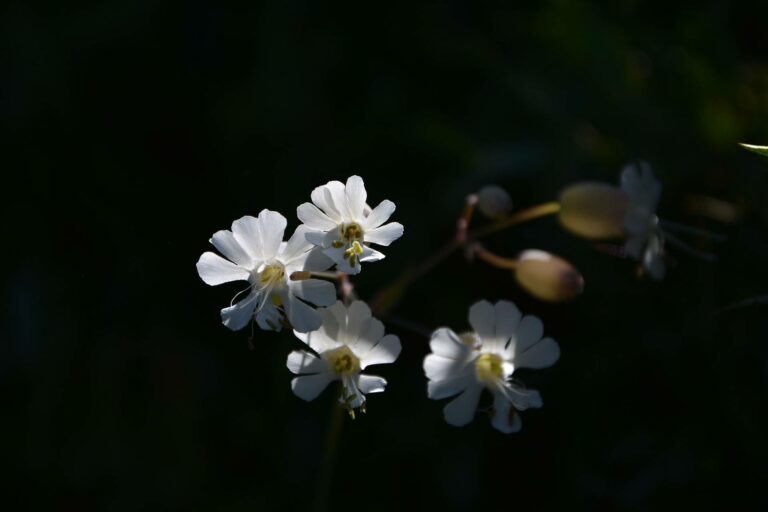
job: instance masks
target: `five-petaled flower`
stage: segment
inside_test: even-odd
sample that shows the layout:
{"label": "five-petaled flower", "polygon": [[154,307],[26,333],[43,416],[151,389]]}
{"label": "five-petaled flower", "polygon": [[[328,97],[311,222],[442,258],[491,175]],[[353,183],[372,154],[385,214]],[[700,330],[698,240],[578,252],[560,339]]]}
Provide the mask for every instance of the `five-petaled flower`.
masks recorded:
{"label": "five-petaled flower", "polygon": [[366,204],[367,193],[362,179],[358,176],[350,176],[345,184],[338,181],[331,181],[314,189],[311,195],[312,203],[304,203],[297,208],[297,216],[310,230],[307,234],[307,239],[312,243],[322,248],[324,253],[336,263],[338,269],[349,274],[356,274],[360,272],[362,262],[378,261],[384,258],[384,254],[371,248],[370,243],[387,246],[403,234],[403,226],[396,222],[385,223],[395,210],[395,203],[385,199],[376,208],[370,209]]}
{"label": "five-petaled flower", "polygon": [[522,427],[518,412],[530,407],[537,408],[542,406],[542,399],[537,391],[527,389],[511,378],[517,368],[530,368],[537,369],[551,366],[558,360],[560,353],[558,344],[550,338],[542,338],[543,328],[541,321],[536,316],[523,316],[513,303],[501,300],[494,305],[487,301],[480,301],[469,309],[469,321],[474,331],[458,335],[448,328],[437,329],[432,335],[430,343],[432,353],[425,357],[423,367],[428,380],[428,396],[432,399],[440,399],[459,394],[444,407],[444,419],[451,425],[462,426],[472,422],[483,389],[487,389],[493,396],[492,426],[505,433],[517,432]]}
{"label": "five-petaled flower", "polygon": [[[282,241],[287,222],[280,213],[264,209],[257,217],[245,216],[233,222],[231,231],[223,230],[216,232],[209,241],[229,260],[210,252],[205,252],[197,263],[198,274],[207,285],[216,285],[233,281],[249,281],[248,294],[237,303],[221,310],[221,317],[224,325],[233,330],[243,329],[255,316],[257,324],[263,329],[280,331],[286,319],[295,330],[305,332],[317,329],[322,323],[317,311],[304,301],[320,306],[330,305],[337,299],[334,285],[329,282],[317,279],[291,280],[290,276],[295,272],[301,272],[305,278],[308,272],[325,270],[331,265],[330,261],[315,249],[306,239],[306,227],[299,226],[287,243]],[[233,301],[245,290],[234,297]]]}
{"label": "five-petaled flower", "polygon": [[371,365],[393,363],[401,351],[400,339],[394,335],[385,335],[383,323],[372,316],[369,308],[363,301],[355,301],[348,307],[337,301],[333,306],[317,309],[322,319],[322,325],[318,330],[308,333],[294,332],[297,337],[311,348],[314,353],[306,351],[292,351],[287,358],[287,367],[293,373],[299,375],[290,382],[295,395],[307,401],[314,400],[332,381],[341,381],[342,392],[339,401],[353,416],[355,407],[365,411],[365,394],[385,391],[386,380],[381,377],[362,374],[362,370]]}
{"label": "five-petaled flower", "polygon": [[627,209],[624,219],[624,227],[627,238],[625,245],[625,250],[628,255],[641,262],[643,270],[655,280],[662,280],[665,274],[664,253],[664,234],[659,225],[659,221],[656,212],[661,192],[661,184],[654,176],[648,163],[643,161],[628,165],[621,172],[621,189],[627,195],[628,201]]}

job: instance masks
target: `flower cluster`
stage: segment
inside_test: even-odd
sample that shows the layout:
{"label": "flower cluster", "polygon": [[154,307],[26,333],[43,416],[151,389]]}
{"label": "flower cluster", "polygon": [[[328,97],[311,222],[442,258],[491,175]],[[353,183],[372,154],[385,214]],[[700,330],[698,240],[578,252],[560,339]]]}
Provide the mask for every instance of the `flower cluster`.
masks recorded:
{"label": "flower cluster", "polygon": [[[367,191],[360,176],[350,176],[346,182],[331,181],[312,190],[309,201],[296,208],[300,224],[287,241],[283,241],[288,220],[279,213],[264,209],[257,217],[245,216],[233,222],[230,230],[216,231],[209,241],[221,253],[204,252],[196,264],[200,278],[210,286],[243,280],[248,283],[221,312],[222,323],[231,330],[240,330],[253,322],[266,331],[290,330],[305,346],[288,354],[286,368],[295,375],[290,385],[295,396],[308,401],[318,397],[332,382],[341,389],[338,400],[354,419],[355,411],[366,412],[366,395],[384,391],[388,382],[382,377],[366,373],[369,366],[394,363],[402,350],[398,336],[386,334],[384,324],[373,316],[370,306],[355,298],[348,276],[360,274],[364,263],[378,262],[386,257],[379,250],[403,236],[403,224],[388,221],[396,209],[393,201],[383,200],[374,209],[367,204]],[[467,197],[454,240],[428,260],[432,265],[462,246],[467,256],[511,272],[521,289],[542,302],[559,303],[572,300],[584,290],[584,279],[574,266],[561,257],[536,249],[525,250],[513,259],[495,254],[479,243],[478,238],[544,215],[557,214],[563,228],[590,240],[623,238],[623,245],[613,252],[636,259],[645,273],[657,281],[665,275],[665,242],[696,252],[664,229],[656,213],[662,188],[646,162],[626,166],[621,172],[620,186],[592,182],[572,184],[561,192],[559,200],[512,213],[512,201],[503,189],[489,186]],[[493,428],[507,434],[521,429],[520,411],[543,406],[539,392],[526,388],[515,376],[519,368],[539,369],[549,367],[560,358],[559,344],[544,335],[543,323],[535,316],[524,316],[513,303],[502,299],[494,304],[482,299],[469,308],[470,331],[458,334],[446,326],[431,333],[430,352],[423,360],[428,398],[435,400],[453,397],[442,409],[446,423],[463,427],[473,420],[484,390],[493,398],[488,408]],[[406,274],[377,295],[373,302],[380,313],[399,296],[414,277],[423,273],[430,265]],[[495,222],[475,230],[468,230],[475,207]],[[668,222],[664,228],[697,235],[704,232]]]}
{"label": "flower cluster", "polygon": [[366,203],[367,195],[362,178],[353,175],[346,182],[332,181],[315,189],[311,195],[312,202],[298,206],[297,215],[302,222],[287,241],[283,241],[287,220],[278,212],[263,209],[257,217],[245,216],[233,222],[230,230],[217,231],[209,241],[224,257],[206,251],[196,264],[199,275],[207,285],[217,285],[235,281],[247,281],[248,286],[236,294],[229,306],[221,310],[222,323],[231,330],[241,330],[254,320],[261,329],[279,331],[284,327],[292,329],[295,335],[314,352],[294,351],[288,355],[287,368],[298,376],[290,383],[294,394],[306,400],[314,399],[331,381],[338,380],[342,383],[341,403],[353,414],[354,409],[365,410],[365,394],[383,391],[386,384],[384,378],[360,374],[368,365],[392,363],[400,353],[400,341],[395,335],[384,335],[384,324],[372,317],[369,307],[357,300],[347,307],[337,299],[336,285],[322,278],[325,271],[334,266],[341,272],[356,274],[361,271],[361,263],[381,260],[385,255],[369,246],[373,244],[387,246],[403,234],[403,225],[394,222],[386,223],[396,208],[393,202],[385,200],[372,210]]}

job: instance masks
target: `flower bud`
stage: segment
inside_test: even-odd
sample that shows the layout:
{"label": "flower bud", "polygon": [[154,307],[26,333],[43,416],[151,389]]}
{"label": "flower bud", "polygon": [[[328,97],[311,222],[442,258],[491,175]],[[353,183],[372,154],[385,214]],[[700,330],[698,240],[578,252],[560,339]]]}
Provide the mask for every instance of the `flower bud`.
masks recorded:
{"label": "flower bud", "polygon": [[561,258],[541,250],[526,250],[519,255],[514,273],[515,279],[520,287],[534,297],[544,302],[559,303],[570,301],[583,292],[584,284],[584,279],[573,265]]}
{"label": "flower bud", "polygon": [[487,217],[494,219],[498,219],[507,216],[512,209],[513,203],[508,193],[501,187],[494,185],[488,185],[481,188],[477,194],[477,206],[480,212]]}
{"label": "flower bud", "polygon": [[562,226],[569,231],[578,236],[589,239],[597,239],[618,238],[623,236],[624,232],[623,224],[628,205],[628,199],[626,195],[621,189],[607,184],[595,182],[585,182],[572,185],[562,190],[559,198],[560,206],[559,219]]}

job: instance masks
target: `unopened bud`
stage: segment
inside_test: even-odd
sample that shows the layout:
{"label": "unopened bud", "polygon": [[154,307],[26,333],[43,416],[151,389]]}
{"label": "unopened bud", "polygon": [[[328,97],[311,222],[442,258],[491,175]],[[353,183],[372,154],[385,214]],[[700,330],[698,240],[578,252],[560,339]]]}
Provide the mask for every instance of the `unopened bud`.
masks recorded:
{"label": "unopened bud", "polygon": [[312,277],[310,272],[306,271],[294,271],[290,276],[290,280],[294,281],[298,281],[310,279]]}
{"label": "unopened bud", "polygon": [[584,279],[575,267],[565,260],[544,251],[536,250],[526,250],[519,255],[516,268],[513,272],[516,280],[520,287],[534,297],[542,301],[554,303],[560,303],[569,301],[581,294],[584,288]]}
{"label": "unopened bud", "polygon": [[513,205],[512,200],[507,192],[501,187],[494,185],[486,185],[477,194],[477,207],[482,214],[490,218],[495,219],[503,218],[509,214]]}
{"label": "unopened bud", "polygon": [[587,182],[571,185],[562,190],[559,198],[560,206],[559,219],[562,226],[569,231],[578,236],[589,239],[605,239],[622,237],[624,233],[623,225],[628,203],[628,199],[625,193],[617,187],[597,182]]}

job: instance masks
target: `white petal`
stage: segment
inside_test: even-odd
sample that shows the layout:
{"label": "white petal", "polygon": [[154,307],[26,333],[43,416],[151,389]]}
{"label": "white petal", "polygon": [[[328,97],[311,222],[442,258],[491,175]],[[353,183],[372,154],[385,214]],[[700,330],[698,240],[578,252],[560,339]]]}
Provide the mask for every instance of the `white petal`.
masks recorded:
{"label": "white petal", "polygon": [[307,333],[302,333],[294,331],[295,336],[308,345],[319,354],[336,348],[342,344],[337,340],[338,326],[335,319],[331,313],[326,309],[320,309],[316,311],[324,321],[320,329]]}
{"label": "white petal", "polygon": [[518,308],[512,302],[500,300],[495,306],[495,334],[497,339],[506,343],[515,334],[522,316]]}
{"label": "white petal", "polygon": [[424,358],[423,367],[426,377],[430,380],[445,380],[454,378],[468,374],[471,374],[471,368],[467,361],[462,361],[448,358],[434,354],[429,354]]}
{"label": "white petal", "polygon": [[474,383],[463,392],[456,398],[446,405],[443,410],[444,417],[447,423],[456,426],[462,426],[471,422],[474,417],[483,387],[480,384]]}
{"label": "white petal", "polygon": [[451,329],[444,327],[438,329],[433,332],[430,341],[430,346],[431,350],[435,355],[456,360],[465,360],[469,353],[469,349]]}
{"label": "white petal", "polygon": [[387,382],[384,378],[378,376],[362,375],[358,375],[357,380],[357,386],[360,391],[365,394],[383,392],[385,389]]}
{"label": "white petal", "polygon": [[283,264],[288,265],[297,261],[297,259],[306,258],[308,252],[313,248],[313,244],[308,241],[306,235],[309,230],[306,226],[298,226],[286,244],[280,249],[278,258]]}
{"label": "white petal", "polygon": [[[320,248],[315,248],[308,252],[305,259],[300,264],[299,270],[314,272],[324,271],[333,266],[334,262],[324,254]],[[293,263],[297,263],[295,259]]]}
{"label": "white petal", "polygon": [[336,287],[330,282],[318,279],[308,279],[299,281],[289,281],[289,286],[292,293],[300,298],[317,306],[328,306],[336,302]]}
{"label": "white petal", "polygon": [[[494,393],[494,410],[492,420],[492,426],[503,433],[513,433],[519,431],[522,425],[520,418],[520,414],[516,411],[512,409],[511,404],[502,393]],[[512,415],[510,418],[510,411],[512,411]]]}
{"label": "white petal", "polygon": [[328,365],[325,361],[310,353],[305,351],[292,351],[288,356],[286,366],[293,374],[303,374],[320,373],[325,371],[329,371]]}
{"label": "white petal", "polygon": [[391,201],[387,200],[383,200],[376,208],[371,211],[369,215],[365,218],[363,228],[366,230],[371,230],[380,226],[389,219],[394,212],[396,208],[395,204]]}
{"label": "white petal", "polygon": [[252,260],[261,261],[265,260],[262,249],[262,243],[258,223],[256,218],[251,216],[244,216],[239,219],[234,221],[232,225],[232,231],[235,239],[248,254]]}
{"label": "white petal", "polygon": [[370,350],[366,353],[359,356],[360,359],[361,369],[371,365],[382,364],[388,364],[394,362],[401,352],[401,343],[397,336],[391,334],[385,336]]}
{"label": "white petal", "polygon": [[294,378],[291,382],[291,389],[296,396],[304,400],[309,401],[314,399],[336,378],[334,374],[327,372],[311,375],[305,375]]}
{"label": "white petal", "polygon": [[315,230],[326,231],[335,228],[338,223],[330,218],[313,204],[311,203],[304,203],[297,208],[297,216],[307,227]]}
{"label": "white petal", "polygon": [[469,311],[469,322],[476,334],[480,337],[484,347],[487,342],[492,342],[495,338],[495,310],[493,305],[485,299],[472,305]]}
{"label": "white petal", "polygon": [[284,300],[284,305],[288,319],[295,330],[301,332],[310,332],[318,329],[322,323],[320,316],[314,309],[291,294],[286,294],[287,300]]}
{"label": "white petal", "polygon": [[259,231],[261,239],[261,250],[265,260],[269,260],[275,257],[278,253],[284,234],[287,222],[284,216],[277,212],[264,209],[260,213],[257,219]]}
{"label": "white petal", "polygon": [[346,330],[349,340],[352,344],[356,343],[359,339],[364,327],[367,327],[369,319],[372,318],[372,313],[370,308],[364,301],[356,300],[351,303],[346,312],[347,325]]}
{"label": "white petal", "polygon": [[511,402],[514,407],[519,411],[523,411],[529,408],[540,408],[543,404],[541,397],[538,391],[525,388],[514,383],[506,383],[503,387],[499,388],[496,392],[504,394],[507,400]]}
{"label": "white petal", "polygon": [[345,248],[336,248],[330,247],[322,250],[323,254],[332,260],[336,265],[337,269],[351,275],[355,275],[359,273],[361,269],[360,261],[356,261],[354,267],[350,266],[348,262],[344,258]]}
{"label": "white petal", "polygon": [[353,220],[360,222],[364,219],[363,213],[367,197],[367,193],[362,179],[358,176],[350,176],[346,183],[346,199],[350,214]]}
{"label": "white petal", "polygon": [[524,368],[539,369],[551,366],[559,359],[560,353],[559,345],[551,338],[545,338],[522,352],[518,352],[514,359],[514,364],[516,368]]}
{"label": "white petal", "polygon": [[210,242],[225,256],[230,260],[243,267],[249,267],[252,261],[251,258],[237,241],[231,231],[227,230],[220,230],[211,237]]}
{"label": "white petal", "polygon": [[364,238],[366,242],[374,243],[383,246],[387,246],[402,236],[404,231],[402,224],[396,222],[392,222],[365,232]]}
{"label": "white petal", "polygon": [[269,330],[279,332],[282,330],[283,320],[283,315],[271,301],[267,301],[264,305],[258,312],[256,316],[256,321],[260,328],[264,330]]}
{"label": "white petal", "polygon": [[218,285],[224,283],[233,281],[246,280],[250,277],[250,272],[219,256],[211,252],[204,252],[201,256],[196,265],[198,273],[202,280],[209,285]]}
{"label": "white petal", "polygon": [[225,308],[221,310],[221,318],[224,325],[234,331],[244,328],[252,320],[257,304],[257,296],[251,292],[246,298],[232,306]]}
{"label": "white petal", "polygon": [[374,317],[371,317],[361,325],[357,341],[356,347],[362,350],[363,348],[367,351],[374,347],[384,336],[385,330],[383,323]]}
{"label": "white petal", "polygon": [[313,245],[321,247],[330,247],[334,241],[339,238],[339,234],[338,229],[334,228],[328,231],[306,231],[306,240]]}
{"label": "white petal", "polygon": [[433,380],[429,381],[427,390],[428,398],[435,400],[444,398],[455,395],[463,391],[471,385],[475,384],[475,377],[470,373],[468,372],[463,375],[459,375],[454,377],[442,380]]}
{"label": "white petal", "polygon": [[368,246],[363,246],[363,253],[359,258],[361,262],[372,262],[379,261],[385,258],[384,254],[371,248]]}
{"label": "white petal", "polygon": [[334,194],[330,191],[334,189],[342,193],[335,196],[344,196],[344,184],[338,181],[332,181],[324,185],[315,188],[311,194],[311,201],[317,206],[328,216],[337,222],[337,223],[342,221],[341,215],[339,209],[334,200]]}
{"label": "white petal", "polygon": [[543,325],[539,318],[531,315],[527,315],[522,318],[516,333],[509,345],[508,352],[515,356],[525,351],[539,341],[543,334]]}

